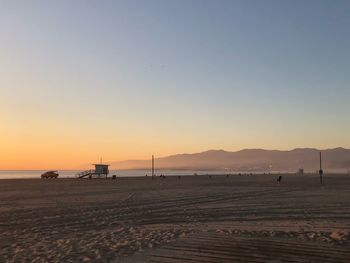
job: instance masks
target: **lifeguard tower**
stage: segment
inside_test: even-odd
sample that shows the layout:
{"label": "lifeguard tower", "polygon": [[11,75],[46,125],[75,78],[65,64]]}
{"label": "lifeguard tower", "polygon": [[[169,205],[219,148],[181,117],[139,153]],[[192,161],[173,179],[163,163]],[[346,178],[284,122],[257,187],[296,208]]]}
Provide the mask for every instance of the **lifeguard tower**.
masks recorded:
{"label": "lifeguard tower", "polygon": [[81,172],[77,174],[78,178],[83,178],[87,177],[91,179],[94,176],[100,178],[101,176],[105,176],[107,179],[107,177],[109,173],[109,165],[107,164],[92,164],[96,167],[95,168],[94,170],[88,170]]}

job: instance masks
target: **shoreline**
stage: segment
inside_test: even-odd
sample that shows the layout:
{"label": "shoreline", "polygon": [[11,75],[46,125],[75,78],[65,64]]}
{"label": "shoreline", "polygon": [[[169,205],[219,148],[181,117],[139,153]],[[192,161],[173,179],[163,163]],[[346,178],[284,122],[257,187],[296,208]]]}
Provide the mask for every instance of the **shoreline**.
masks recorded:
{"label": "shoreline", "polygon": [[[210,176],[214,177],[249,176],[275,176],[279,175],[286,176],[293,176],[302,177],[319,176],[319,173],[306,173],[302,174],[294,173],[290,172],[290,173],[281,172],[267,173],[260,173],[205,173],[201,174],[199,173],[195,175],[193,174],[174,174],[158,173],[154,178],[160,178],[160,175],[164,175],[166,177],[206,177]],[[42,179],[40,174],[36,177],[20,177],[10,178],[8,177],[4,178],[0,177],[0,181],[7,180],[27,180],[31,179],[50,180],[55,180],[51,178],[47,179]],[[126,178],[152,178],[151,174],[147,176],[145,175],[117,175],[117,179]],[[327,170],[323,175],[324,178],[338,176],[349,176],[350,178],[350,173],[327,173]],[[66,176],[68,175],[63,176],[59,175],[59,177],[55,179],[58,180],[67,179],[79,179],[74,175]],[[92,180],[101,179],[101,180],[112,179],[112,173],[110,173],[107,178],[101,176],[100,178],[96,177],[92,178]],[[80,178],[83,179],[89,179],[87,178]]]}

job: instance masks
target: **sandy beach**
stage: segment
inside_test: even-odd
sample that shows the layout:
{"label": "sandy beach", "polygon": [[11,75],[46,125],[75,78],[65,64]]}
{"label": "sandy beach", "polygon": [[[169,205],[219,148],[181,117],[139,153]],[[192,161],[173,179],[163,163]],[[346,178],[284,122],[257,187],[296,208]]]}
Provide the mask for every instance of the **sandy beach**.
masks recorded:
{"label": "sandy beach", "polygon": [[149,177],[131,178],[119,178],[115,180],[93,179],[34,179],[0,180],[0,262],[201,262],[350,262],[350,175],[326,175],[323,186],[319,184],[318,175],[283,175],[282,184],[277,185],[277,175],[224,176],[190,176],[157,178],[153,180]]}

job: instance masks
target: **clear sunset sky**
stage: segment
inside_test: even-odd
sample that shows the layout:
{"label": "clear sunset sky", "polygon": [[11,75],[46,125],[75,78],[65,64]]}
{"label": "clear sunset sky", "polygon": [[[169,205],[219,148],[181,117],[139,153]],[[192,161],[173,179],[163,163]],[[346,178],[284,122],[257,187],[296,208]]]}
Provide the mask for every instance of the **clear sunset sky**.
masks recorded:
{"label": "clear sunset sky", "polygon": [[340,146],[350,148],[350,0],[306,0],[272,1],[230,0],[206,1],[202,0],[70,1],[1,0],[0,8],[0,169],[64,169],[77,168],[98,161],[101,155],[107,161],[150,158],[151,154],[162,156],[178,153],[204,151],[210,149],[238,150],[244,148],[289,149],[300,147],[332,148]]}

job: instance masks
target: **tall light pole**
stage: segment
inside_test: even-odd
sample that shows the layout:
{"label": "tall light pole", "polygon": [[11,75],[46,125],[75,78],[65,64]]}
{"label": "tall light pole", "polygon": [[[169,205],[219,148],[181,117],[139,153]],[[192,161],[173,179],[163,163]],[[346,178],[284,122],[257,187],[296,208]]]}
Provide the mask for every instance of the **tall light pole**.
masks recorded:
{"label": "tall light pole", "polygon": [[154,157],[152,154],[152,181],[154,177]]}
{"label": "tall light pole", "polygon": [[322,154],[323,153],[319,152],[319,156],[320,166],[319,172],[320,180],[320,184],[323,184],[322,178],[323,174],[322,165]]}

